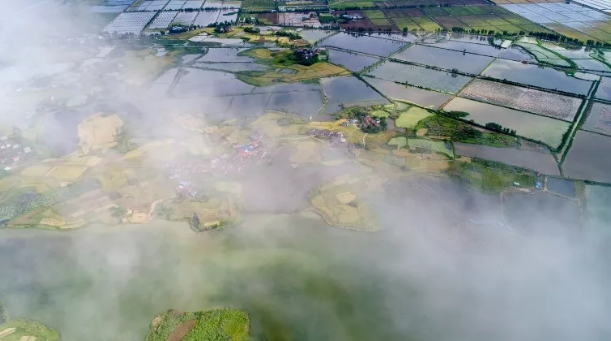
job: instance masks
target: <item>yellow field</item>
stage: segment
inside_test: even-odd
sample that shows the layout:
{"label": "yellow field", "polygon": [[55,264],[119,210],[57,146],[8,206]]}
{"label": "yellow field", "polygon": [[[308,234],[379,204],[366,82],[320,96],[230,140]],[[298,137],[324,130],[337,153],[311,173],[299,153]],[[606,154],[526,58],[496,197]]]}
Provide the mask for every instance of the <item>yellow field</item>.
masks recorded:
{"label": "yellow field", "polygon": [[[273,138],[275,138],[287,135],[295,135],[299,133],[301,127],[303,127],[304,121],[297,116],[274,111],[269,111],[253,122],[253,125],[262,130],[267,135]],[[280,119],[285,120],[291,124],[282,126],[277,123]]]}
{"label": "yellow field", "polygon": [[298,143],[296,146],[296,151],[291,155],[289,159],[291,163],[317,163],[322,161],[321,151],[320,148],[320,144],[314,140],[309,140]]}
{"label": "yellow field", "polygon": [[49,172],[47,176],[57,179],[62,180],[69,181],[73,181],[79,178],[87,169],[87,167],[79,166],[71,166],[67,165],[65,166],[59,166],[53,167],[53,169]]}
{"label": "yellow field", "polygon": [[367,181],[346,175],[338,178],[331,182],[319,187],[311,198],[310,203],[318,214],[320,214],[327,223],[333,226],[355,230],[373,232],[379,229],[375,221],[368,205],[358,200],[358,192],[368,188]]}
{"label": "yellow field", "polygon": [[116,145],[115,139],[117,131],[123,124],[123,122],[119,116],[115,114],[107,116],[103,116],[102,113],[85,118],[78,126],[78,135],[80,140],[79,144],[86,155],[90,150],[109,148]]}
{"label": "yellow field", "polygon": [[35,165],[37,166],[32,166],[24,169],[21,173],[21,176],[28,177],[42,177],[46,175],[52,168],[52,167],[45,165]]}

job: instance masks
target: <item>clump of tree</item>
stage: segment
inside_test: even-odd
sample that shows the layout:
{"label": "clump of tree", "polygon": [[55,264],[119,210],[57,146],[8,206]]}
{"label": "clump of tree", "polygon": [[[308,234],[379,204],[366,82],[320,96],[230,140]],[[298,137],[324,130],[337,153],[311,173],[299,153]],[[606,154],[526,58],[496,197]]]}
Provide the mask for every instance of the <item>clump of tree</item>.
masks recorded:
{"label": "clump of tree", "polygon": [[214,27],[214,32],[217,33],[226,33],[231,31],[232,29],[232,24],[226,21],[224,22],[219,22],[212,24],[208,25],[211,27]]}
{"label": "clump of tree", "polygon": [[356,112],[354,115],[355,118],[359,120],[361,130],[366,133],[372,133],[372,134],[381,132],[386,130],[387,126],[386,117],[371,116],[367,113],[363,112]]}
{"label": "clump of tree", "polygon": [[257,34],[260,33],[260,29],[255,27],[245,27],[244,30],[244,32],[253,34]]}
{"label": "clump of tree", "polygon": [[490,130],[502,133],[513,136],[516,136],[516,130],[514,130],[504,127],[501,125],[493,122],[485,123],[485,127]]}
{"label": "clump of tree", "polygon": [[306,66],[313,65],[319,61],[319,53],[318,49],[300,48],[295,50],[293,55],[296,63]]}
{"label": "clump of tree", "polygon": [[298,34],[293,32],[285,31],[277,31],[276,33],[275,31],[275,36],[283,37],[287,37],[291,40],[295,40],[302,39],[302,37]]}

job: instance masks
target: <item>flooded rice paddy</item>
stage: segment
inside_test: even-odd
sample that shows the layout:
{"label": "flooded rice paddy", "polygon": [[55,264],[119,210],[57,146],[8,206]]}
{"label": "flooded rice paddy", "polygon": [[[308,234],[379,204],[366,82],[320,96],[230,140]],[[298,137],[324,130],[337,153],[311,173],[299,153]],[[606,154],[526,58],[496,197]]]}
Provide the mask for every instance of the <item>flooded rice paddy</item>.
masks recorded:
{"label": "flooded rice paddy", "polygon": [[547,116],[572,122],[582,102],[582,99],[537,90],[480,79],[477,79],[472,82],[461,92],[460,96],[466,98],[478,100],[544,115]]}
{"label": "flooded rice paddy", "polygon": [[574,181],[568,179],[553,177],[548,177],[546,183],[546,189],[551,192],[557,193],[567,197],[574,198],[576,195],[575,185]]}
{"label": "flooded rice paddy", "polygon": [[354,72],[357,72],[379,61],[379,59],[372,57],[349,52],[346,52],[339,50],[328,49],[330,62],[344,66],[347,69]]}
{"label": "flooded rice paddy", "polygon": [[605,104],[598,102],[594,102],[589,110],[587,118],[582,127],[583,130],[594,132],[607,135],[611,135],[611,105]]}
{"label": "flooded rice paddy", "polygon": [[463,119],[468,120],[474,120],[474,122],[483,126],[488,123],[496,123],[507,128],[516,130],[517,135],[540,141],[554,148],[558,147],[561,143],[563,134],[569,129],[570,125],[568,122],[531,114],[524,112],[507,108],[479,102],[462,98],[455,98],[443,107],[444,111],[460,111],[470,113]]}
{"label": "flooded rice paddy", "polygon": [[328,98],[328,102],[324,112],[328,113],[333,113],[341,110],[343,106],[365,105],[384,104],[388,104],[388,101],[372,88],[357,78],[352,76],[345,76],[341,77],[334,77],[321,79],[321,84],[323,85],[325,93]]}
{"label": "flooded rice paddy", "polygon": [[346,33],[339,33],[323,40],[319,44],[319,46],[323,46],[336,47],[342,49],[350,50],[363,53],[381,56],[388,56],[393,53],[404,47],[406,43],[388,39],[362,35],[353,35]]}
{"label": "flooded rice paddy", "polygon": [[460,71],[472,74],[478,74],[494,59],[491,57],[477,55],[456,51],[422,45],[414,45],[392,57],[398,59],[421,64],[428,65],[451,70],[456,69]]}
{"label": "flooded rice paddy", "polygon": [[544,153],[536,151],[516,149],[517,148],[500,148],[488,146],[462,143],[454,143],[454,147],[456,155],[486,159],[536,171],[539,171],[544,174],[560,176],[560,172],[556,161],[550,152]]}
{"label": "flooded rice paddy", "polygon": [[578,232],[580,224],[580,210],[576,201],[544,192],[539,192],[531,194],[515,193],[508,193],[503,196],[504,206],[504,213],[510,226],[514,229],[522,233],[529,235],[537,235],[560,236]]}
{"label": "flooded rice paddy", "polygon": [[575,136],[571,147],[562,165],[564,175],[574,179],[589,179],[595,181],[611,183],[611,159],[608,154],[611,149],[611,137],[606,136],[595,133],[579,130]]}
{"label": "flooded rice paddy", "polygon": [[393,82],[370,77],[364,77],[365,81],[375,88],[385,96],[388,98],[407,101],[426,107],[430,107],[437,109],[451,98],[449,95],[434,91],[426,90],[407,85],[400,84]]}
{"label": "flooded rice paddy", "polygon": [[515,61],[496,59],[489,67],[484,70],[483,75],[501,80],[504,79],[513,82],[536,86],[549,89],[553,89],[580,95],[587,95],[590,89],[592,82],[571,77],[562,72],[549,67],[544,67],[516,62]]}
{"label": "flooded rice paddy", "polygon": [[417,86],[441,91],[449,93],[456,93],[466,85],[473,78],[448,72],[431,69],[428,68],[386,61],[373,69],[368,74],[377,78],[400,83],[405,83]]}
{"label": "flooded rice paddy", "polygon": [[460,41],[448,40],[443,41],[430,44],[426,44],[431,46],[462,52],[464,51],[469,53],[495,57],[501,53],[501,49],[488,44],[487,39],[484,44],[480,44]]}
{"label": "flooded rice paddy", "polygon": [[510,60],[519,61],[534,61],[535,59],[534,57],[523,49],[519,47],[515,47],[511,47],[506,49],[501,50],[503,51],[498,55],[498,58],[506,59]]}
{"label": "flooded rice paddy", "polygon": [[607,77],[602,77],[600,83],[596,92],[595,97],[599,99],[611,101],[611,78]]}

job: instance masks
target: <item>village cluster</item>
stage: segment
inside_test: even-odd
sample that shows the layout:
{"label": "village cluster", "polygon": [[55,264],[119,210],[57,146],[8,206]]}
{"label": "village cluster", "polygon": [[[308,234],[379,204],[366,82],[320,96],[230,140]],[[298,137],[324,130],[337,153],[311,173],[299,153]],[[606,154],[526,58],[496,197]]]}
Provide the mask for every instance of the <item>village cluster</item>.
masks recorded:
{"label": "village cluster", "polygon": [[25,146],[25,147],[21,145],[12,139],[7,136],[2,136],[4,137],[0,137],[0,164],[2,164],[4,171],[9,171],[19,163],[26,155],[32,153],[32,148]]}
{"label": "village cluster", "polygon": [[268,156],[268,152],[261,141],[260,137],[251,137],[251,142],[247,144],[240,144],[233,146],[234,151],[230,154],[226,153],[208,160],[203,160],[200,162],[187,162],[176,165],[167,165],[171,173],[170,179],[177,179],[180,181],[176,191],[179,196],[188,196],[195,197],[198,192],[193,183],[194,177],[198,175],[207,174],[213,175],[218,174],[227,175],[242,172],[246,167],[260,164],[266,160]]}

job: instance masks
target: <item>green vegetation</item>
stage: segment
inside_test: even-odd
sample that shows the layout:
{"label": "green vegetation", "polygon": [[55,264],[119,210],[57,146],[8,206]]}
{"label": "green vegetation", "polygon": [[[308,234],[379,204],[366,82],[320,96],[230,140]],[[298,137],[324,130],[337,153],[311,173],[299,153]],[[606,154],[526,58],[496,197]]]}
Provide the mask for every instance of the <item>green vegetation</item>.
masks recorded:
{"label": "green vegetation", "polygon": [[208,340],[229,341],[246,341],[250,340],[249,331],[249,319],[248,315],[245,311],[234,309],[225,308],[199,312],[191,312],[181,313],[174,310],[170,310],[164,314],[156,317],[153,321],[150,329],[145,341],[162,341],[171,340],[194,341]]}
{"label": "green vegetation", "polygon": [[57,330],[50,328],[39,322],[27,319],[20,318],[10,320],[0,326],[0,332],[10,328],[15,328],[14,332],[2,338],[2,341],[15,341],[20,340],[24,336],[32,336],[41,341],[60,341],[60,335]]}
{"label": "green vegetation", "polygon": [[420,121],[426,118],[434,115],[434,114],[424,109],[417,107],[410,107],[408,110],[400,114],[396,121],[395,120],[396,127],[413,129]]}
{"label": "green vegetation", "polygon": [[26,192],[22,189],[16,189],[7,201],[4,202],[0,208],[0,221],[7,220],[11,220],[14,218],[38,208],[46,207],[50,207],[57,203],[78,197],[90,191],[100,187],[99,181],[89,179],[84,181],[79,182],[63,187],[58,188],[48,193],[41,194],[30,191]]}
{"label": "green vegetation", "polygon": [[398,136],[398,137],[391,138],[387,144],[391,146],[397,146],[398,148],[402,148],[406,146],[407,146],[407,138],[403,136]]}
{"label": "green vegetation", "polygon": [[514,147],[518,145],[518,139],[515,137],[492,132],[483,132],[462,121],[440,115],[433,115],[422,120],[416,125],[415,129],[427,129],[427,136],[447,137],[456,142],[460,142],[485,145],[496,147]]}
{"label": "green vegetation", "polygon": [[451,164],[448,171],[449,175],[460,179],[467,182],[472,186],[488,192],[498,192],[512,186],[517,182],[522,187],[534,187],[536,179],[535,172],[524,169],[507,165],[502,163],[479,159],[474,159],[470,162],[460,162],[456,161]]}
{"label": "green vegetation", "polygon": [[408,141],[409,148],[412,149],[428,151],[434,152],[445,155],[451,158],[455,157],[454,156],[453,148],[451,142],[441,141],[436,141],[424,139],[413,139],[409,138]]}

